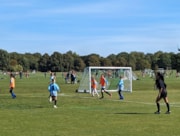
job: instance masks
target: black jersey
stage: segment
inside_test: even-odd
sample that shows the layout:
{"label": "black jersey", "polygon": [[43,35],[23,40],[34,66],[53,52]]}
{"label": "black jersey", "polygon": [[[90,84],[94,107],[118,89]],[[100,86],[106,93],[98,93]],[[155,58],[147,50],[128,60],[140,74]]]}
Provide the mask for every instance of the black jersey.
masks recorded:
{"label": "black jersey", "polygon": [[163,80],[157,80],[156,83],[158,89],[160,90],[162,88],[161,96],[159,97],[164,98],[167,96],[166,85]]}
{"label": "black jersey", "polygon": [[166,89],[166,85],[163,80],[159,79],[160,80],[156,80],[156,85],[158,89],[159,89],[163,88],[164,92]]}

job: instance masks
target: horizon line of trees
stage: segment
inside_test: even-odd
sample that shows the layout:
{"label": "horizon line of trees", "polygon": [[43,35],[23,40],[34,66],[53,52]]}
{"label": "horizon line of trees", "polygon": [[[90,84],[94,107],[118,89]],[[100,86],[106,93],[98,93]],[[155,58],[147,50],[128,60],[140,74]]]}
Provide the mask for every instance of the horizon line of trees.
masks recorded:
{"label": "horizon line of trees", "polygon": [[180,53],[176,54],[172,52],[168,53],[166,52],[158,51],[154,53],[149,53],[145,54],[142,52],[138,52],[134,51],[129,53],[125,52],[120,52],[119,54],[115,55],[116,54],[111,54],[107,57],[103,57],[98,54],[90,54],[85,56],[81,56],[75,53],[76,52],[68,51],[69,52],[63,54],[55,51],[54,53],[50,55],[47,53],[43,54],[43,55],[39,53],[27,53],[21,54],[16,52],[12,52],[10,53],[5,50],[0,49],[0,70],[7,71],[25,71],[34,70],[44,72],[50,71],[57,72],[67,72],[71,70],[82,71],[83,71],[85,67],[92,66],[105,66],[132,67],[133,70],[138,70],[151,69],[155,70],[159,68],[170,69],[174,69],[178,71],[179,73],[180,69]]}

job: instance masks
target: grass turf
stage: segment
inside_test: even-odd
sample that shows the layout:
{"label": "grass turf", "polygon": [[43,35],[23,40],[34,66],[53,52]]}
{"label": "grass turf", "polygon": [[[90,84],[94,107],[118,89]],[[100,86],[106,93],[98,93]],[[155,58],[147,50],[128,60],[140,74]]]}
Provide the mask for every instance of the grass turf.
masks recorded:
{"label": "grass turf", "polygon": [[91,97],[91,94],[81,93],[75,93],[75,91],[78,87],[78,84],[66,84],[60,73],[57,74],[57,82],[60,86],[61,92],[58,97],[58,108],[54,110],[52,103],[48,103],[48,96],[49,94],[47,90],[49,79],[44,77],[43,73],[36,73],[38,74],[33,74],[28,78],[19,79],[19,77],[16,77],[16,86],[15,91],[17,98],[13,100],[10,96],[8,88],[9,81],[9,77],[1,74],[0,87],[0,118],[1,124],[0,135],[5,136],[68,136],[72,135],[77,136],[110,136],[108,135],[117,136],[121,135],[136,136],[153,136],[178,136],[180,132],[179,128],[180,116],[180,105],[179,98],[180,78],[170,77],[165,79],[168,86],[168,95],[172,113],[169,115],[164,114],[166,111],[166,107],[162,99],[161,104],[161,109],[162,113],[158,115],[153,114],[156,110],[155,99],[157,95],[157,91],[153,89],[154,80],[148,77],[133,81],[133,93],[124,93],[125,99],[120,101],[116,92],[114,92],[111,99],[107,94],[104,99],[100,100],[96,97]]}

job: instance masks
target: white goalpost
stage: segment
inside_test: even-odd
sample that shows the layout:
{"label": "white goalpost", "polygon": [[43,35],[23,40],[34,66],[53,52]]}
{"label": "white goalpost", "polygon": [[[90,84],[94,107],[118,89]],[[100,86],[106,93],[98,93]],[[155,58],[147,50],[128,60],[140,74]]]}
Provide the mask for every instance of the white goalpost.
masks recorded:
{"label": "white goalpost", "polygon": [[77,92],[82,92],[87,93],[85,92],[91,93],[91,78],[92,76],[95,77],[95,78],[98,83],[98,85],[97,90],[100,91],[101,87],[99,83],[101,74],[104,74],[107,81],[106,90],[110,92],[113,92],[118,91],[118,87],[117,85],[120,79],[119,77],[122,76],[124,81],[124,90],[122,91],[132,92],[132,80],[133,76],[132,69],[131,67],[97,67],[91,66],[93,67],[86,67],[82,76],[82,79],[80,80],[80,84],[78,89]]}

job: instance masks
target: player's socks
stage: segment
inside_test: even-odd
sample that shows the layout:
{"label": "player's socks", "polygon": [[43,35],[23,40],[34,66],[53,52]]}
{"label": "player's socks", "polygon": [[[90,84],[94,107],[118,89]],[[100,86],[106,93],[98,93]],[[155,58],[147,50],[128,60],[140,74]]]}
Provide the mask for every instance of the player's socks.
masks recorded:
{"label": "player's socks", "polygon": [[101,94],[102,95],[100,99],[103,99],[104,97],[104,95],[102,91]]}
{"label": "player's socks", "polygon": [[12,91],[11,96],[12,94],[12,98],[16,98],[16,96]]}
{"label": "player's socks", "polygon": [[158,111],[160,111],[160,105],[161,104],[157,103],[156,102]]}
{"label": "player's socks", "polygon": [[124,96],[122,95],[120,95],[120,99],[123,100],[124,98]]}
{"label": "player's socks", "polygon": [[166,105],[169,112],[170,110],[170,108],[169,103],[166,103]]}

